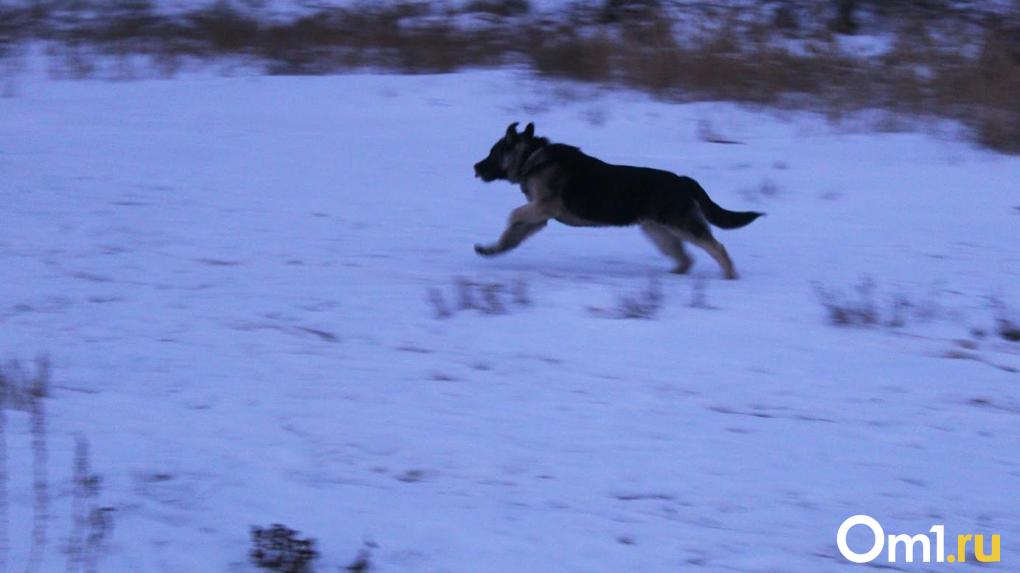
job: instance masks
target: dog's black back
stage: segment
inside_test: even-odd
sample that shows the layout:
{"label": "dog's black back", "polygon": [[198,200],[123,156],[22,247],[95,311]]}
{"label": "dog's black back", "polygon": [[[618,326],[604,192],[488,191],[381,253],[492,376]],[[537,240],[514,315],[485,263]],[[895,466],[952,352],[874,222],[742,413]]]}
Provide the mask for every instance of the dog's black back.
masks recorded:
{"label": "dog's black back", "polygon": [[557,163],[563,173],[562,198],[565,207],[574,215],[598,224],[616,226],[633,225],[646,218],[669,224],[678,224],[687,219],[695,206],[700,206],[711,223],[722,228],[736,228],[748,224],[761,214],[756,212],[734,212],[723,209],[714,203],[694,179],[659,169],[611,164],[585,154],[576,147],[560,144],[550,144],[541,148],[551,162]]}

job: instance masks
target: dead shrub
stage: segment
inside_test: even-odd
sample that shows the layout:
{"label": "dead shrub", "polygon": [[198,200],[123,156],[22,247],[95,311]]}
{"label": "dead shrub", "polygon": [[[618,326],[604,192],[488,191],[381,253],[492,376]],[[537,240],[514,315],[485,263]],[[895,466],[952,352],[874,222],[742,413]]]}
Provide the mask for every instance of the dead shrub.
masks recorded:
{"label": "dead shrub", "polygon": [[931,322],[943,313],[935,292],[919,297],[913,297],[898,291],[889,291],[880,295],[875,281],[869,277],[863,277],[853,288],[853,294],[846,294],[842,289],[826,287],[818,284],[813,285],[814,290],[825,311],[827,321],[833,326],[854,327],[884,327],[896,329],[919,323]]}
{"label": "dead shrub", "polygon": [[599,10],[600,21],[608,23],[631,22],[646,22],[650,20],[658,20],[662,18],[663,4],[661,0],[604,0]]}
{"label": "dead shrub", "polygon": [[1001,339],[1011,342],[1020,342],[1020,322],[1017,321],[1014,314],[1003,300],[997,296],[991,296],[989,299],[989,305],[993,312],[995,325],[994,329]]}
{"label": "dead shrub", "polygon": [[615,302],[610,308],[588,307],[588,311],[594,316],[605,318],[624,319],[634,319],[649,320],[657,317],[665,305],[665,297],[659,279],[650,275],[648,284],[644,289],[637,291],[617,294]]}
{"label": "dead shrub", "polygon": [[875,326],[881,321],[880,312],[874,297],[874,282],[869,279],[862,279],[855,287],[856,296],[849,297],[839,290],[815,285],[815,291],[825,311],[829,323],[836,326]]}
{"label": "dead shrub", "polygon": [[1008,319],[999,319],[997,326],[997,331],[1001,338],[1011,342],[1020,342],[1020,325]]}
{"label": "dead shrub", "polygon": [[526,54],[533,68],[541,74],[592,82],[610,82],[614,76],[614,66],[612,60],[617,48],[607,33],[601,32],[589,37],[569,25],[555,28],[552,33],[534,32],[529,42]]}
{"label": "dead shrub", "polygon": [[186,24],[185,33],[201,43],[208,49],[214,52],[236,52],[255,47],[260,37],[260,25],[258,21],[242,13],[226,2],[220,2],[209,7],[187,14],[185,18]]}
{"label": "dead shrub", "polygon": [[266,528],[252,526],[250,530],[252,548],[249,553],[250,561],[260,568],[283,573],[309,573],[312,569],[312,564],[319,556],[319,552],[315,549],[316,541],[313,537],[303,538],[299,537],[300,532],[289,528],[281,524],[273,524]]}
{"label": "dead shrub", "polygon": [[521,16],[527,14],[531,11],[531,6],[529,0],[472,0],[465,5],[464,10],[467,12],[474,12],[491,14],[505,18]]}
{"label": "dead shrub", "polygon": [[455,277],[452,296],[447,297],[439,287],[432,287],[426,290],[426,298],[433,311],[433,316],[438,319],[450,318],[458,312],[475,310],[489,316],[508,314],[513,310],[532,306],[529,283],[520,277],[508,283],[500,281],[487,281],[471,280],[464,277]]}

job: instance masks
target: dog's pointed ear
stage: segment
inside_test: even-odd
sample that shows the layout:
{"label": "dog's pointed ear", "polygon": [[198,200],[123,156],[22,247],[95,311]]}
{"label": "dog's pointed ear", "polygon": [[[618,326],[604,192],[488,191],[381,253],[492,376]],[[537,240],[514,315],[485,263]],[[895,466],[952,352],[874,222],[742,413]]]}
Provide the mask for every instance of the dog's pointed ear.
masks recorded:
{"label": "dog's pointed ear", "polygon": [[506,137],[507,141],[511,140],[518,135],[516,127],[517,129],[518,122],[512,122],[508,127],[506,133]]}
{"label": "dog's pointed ear", "polygon": [[528,139],[533,138],[534,134],[535,127],[533,122],[529,122],[523,132],[523,136]]}

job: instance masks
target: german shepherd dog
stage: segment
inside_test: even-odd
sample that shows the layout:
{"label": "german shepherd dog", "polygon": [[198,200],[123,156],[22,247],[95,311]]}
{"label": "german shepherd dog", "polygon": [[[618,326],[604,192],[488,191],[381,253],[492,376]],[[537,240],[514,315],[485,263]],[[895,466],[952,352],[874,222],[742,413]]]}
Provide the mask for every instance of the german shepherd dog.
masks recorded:
{"label": "german shepherd dog", "polygon": [[657,169],[609,164],[585,154],[577,147],[550,143],[548,138],[534,136],[534,124],[530,123],[518,134],[516,121],[492,147],[488,156],[474,165],[475,175],[487,183],[501,178],[520,185],[528,203],[513,210],[507,227],[495,244],[474,246],[477,254],[488,257],[509,251],[545,227],[550,218],[571,226],[627,226],[637,224],[661,252],[676,262],[675,273],[686,273],[694,262],[683,246],[687,240],[701,248],[717,261],[727,279],[737,279],[736,270],[724,246],[713,237],[709,223],[726,230],[746,226],[764,213],[756,212],[735,212],[724,209],[712,201],[702,187],[692,178]]}

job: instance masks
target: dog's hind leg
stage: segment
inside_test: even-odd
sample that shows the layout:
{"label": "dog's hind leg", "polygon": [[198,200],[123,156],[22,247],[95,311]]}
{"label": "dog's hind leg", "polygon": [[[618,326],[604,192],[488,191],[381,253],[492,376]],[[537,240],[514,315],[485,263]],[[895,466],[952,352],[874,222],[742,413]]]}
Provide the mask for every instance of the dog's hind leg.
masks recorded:
{"label": "dog's hind leg", "polygon": [[545,227],[550,217],[535,203],[530,203],[514,210],[511,214],[508,225],[496,243],[488,246],[476,244],[474,248],[479,255],[486,256],[494,256],[515,248],[525,240]]}
{"label": "dog's hind leg", "polygon": [[692,242],[706,251],[714,258],[723,270],[725,278],[730,280],[738,278],[734,265],[724,246],[713,237],[709,236],[708,238],[702,239],[692,239]]}
{"label": "dog's hind leg", "polygon": [[721,267],[726,279],[736,279],[737,275],[734,265],[724,246],[714,238],[708,225],[702,218],[698,217],[687,221],[682,227],[671,226],[670,230],[678,237],[689,241],[706,251]]}
{"label": "dog's hind leg", "polygon": [[693,260],[684,248],[683,240],[668,228],[661,224],[653,221],[645,221],[640,224],[642,230],[663,254],[673,259],[677,264],[673,271],[674,273],[683,274],[687,272],[693,264]]}

